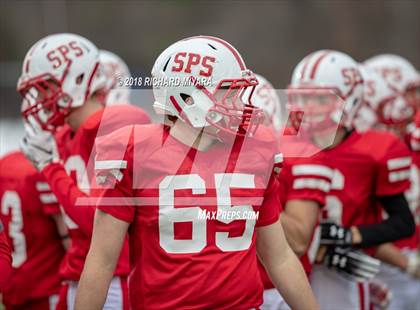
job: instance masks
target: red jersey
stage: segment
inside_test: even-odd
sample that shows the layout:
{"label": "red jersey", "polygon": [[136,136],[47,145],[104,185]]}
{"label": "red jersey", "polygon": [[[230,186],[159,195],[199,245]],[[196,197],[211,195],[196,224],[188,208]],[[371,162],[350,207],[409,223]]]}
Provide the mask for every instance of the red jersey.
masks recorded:
{"label": "red jersey", "polygon": [[420,213],[420,168],[418,160],[419,159],[413,151],[413,157],[412,155],[413,162],[411,166],[410,172],[410,187],[405,193],[406,198],[409,204],[410,210],[412,211],[416,224],[416,231],[411,237],[398,240],[394,242],[394,245],[401,249],[405,249],[418,250],[420,242],[420,225],[419,221]]}
{"label": "red jersey", "polygon": [[2,223],[0,219],[0,273],[2,276],[0,279],[0,294],[4,289],[7,283],[12,272],[12,262],[11,251],[10,247],[8,243],[6,234],[4,232],[4,228]]}
{"label": "red jersey", "polygon": [[47,183],[22,153],[16,152],[8,155],[0,160],[0,188],[1,210],[0,216],[13,249],[13,273],[4,292],[3,298],[7,304],[20,305],[30,300],[58,294],[61,282],[58,275],[60,263],[65,253],[60,237],[57,231],[55,222],[51,216],[57,208],[57,200],[50,190]]}
{"label": "red jersey", "polygon": [[[323,159],[312,156],[307,156],[302,152],[301,157],[285,157],[282,170],[279,175],[279,180],[281,187],[280,194],[281,204],[287,209],[287,202],[291,200],[308,200],[317,202],[320,207],[324,206],[326,201],[326,197],[330,189],[334,171],[327,166]],[[312,268],[312,264],[314,260],[318,246],[317,242],[312,242],[307,252],[299,258],[307,274],[311,272]],[[282,149],[289,148],[282,154],[293,154],[296,156],[301,152],[296,148],[300,148],[300,143],[297,144],[289,142],[281,147]],[[263,266],[259,264],[260,270],[265,289],[275,288],[274,287]],[[314,234],[316,228],[315,226],[312,234]]]}
{"label": "red jersey", "polygon": [[416,116],[414,127],[407,140],[411,149],[412,153],[412,161],[410,178],[411,184],[410,188],[406,192],[406,197],[412,212],[416,221],[416,231],[411,237],[396,241],[394,244],[401,249],[405,249],[418,250],[420,242],[420,173],[420,110]]}
{"label": "red jersey", "polygon": [[324,150],[317,155],[323,158],[334,171],[334,175],[331,190],[328,196],[324,216],[347,228],[352,226],[373,224],[381,221],[381,215],[382,211],[376,197],[393,195],[403,193],[409,186],[409,180],[411,159],[409,151],[405,144],[397,137],[391,133],[372,130],[362,133],[352,132],[338,145],[332,148]]}
{"label": "red jersey", "polygon": [[275,152],[274,141],[274,137],[267,138],[265,128],[260,126],[254,138],[236,138],[232,147],[222,143],[215,143],[205,152],[198,151],[181,143],[169,134],[169,130],[160,125],[126,127],[101,140],[97,146],[97,181],[108,188],[102,190],[98,208],[119,219],[130,223],[130,253],[133,270],[129,278],[130,303],[133,309],[201,309],[206,308],[229,309],[247,309],[261,306],[263,286],[260,280],[257,264],[255,227],[269,225],[277,221],[281,207],[278,194],[278,181],[271,174]]}
{"label": "red jersey", "polygon": [[[94,152],[92,152],[96,137],[103,135],[130,124],[141,124],[150,122],[149,116],[141,109],[130,105],[121,104],[107,107],[93,114],[74,133],[67,125],[56,135],[57,143],[62,164],[57,163],[48,165],[42,172],[58,199],[63,209],[65,222],[68,227],[71,240],[71,246],[68,250],[59,273],[63,279],[77,281],[79,280],[90,245],[95,208],[82,203],[83,198],[89,197],[91,177],[93,173]],[[119,262],[116,268],[115,275],[127,275],[129,271],[128,250],[127,244],[123,248]]]}

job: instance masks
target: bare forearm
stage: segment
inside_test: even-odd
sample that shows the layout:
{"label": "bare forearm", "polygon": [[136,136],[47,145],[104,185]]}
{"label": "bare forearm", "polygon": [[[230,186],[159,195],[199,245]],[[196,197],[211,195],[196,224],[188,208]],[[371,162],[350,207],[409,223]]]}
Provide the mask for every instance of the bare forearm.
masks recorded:
{"label": "bare forearm", "polygon": [[288,201],[285,206],[285,211],[280,215],[281,224],[284,230],[287,241],[294,252],[300,257],[307,251],[313,232],[317,222],[320,206],[317,202],[312,200],[293,199]]}
{"label": "bare forearm", "polygon": [[399,268],[402,270],[406,270],[408,263],[408,258],[396,247],[392,244],[391,243],[387,243],[387,244],[380,245],[377,249],[375,256],[377,258],[383,262]]}
{"label": "bare forearm", "polygon": [[106,300],[108,290],[126,234],[128,226],[128,223],[118,220],[107,214],[97,209],[95,217],[94,229],[90,248],[81,277],[77,291],[75,305],[75,309],[80,310],[91,310],[102,309]]}
{"label": "bare forearm", "polygon": [[[304,310],[309,309],[319,309],[318,305],[309,284],[308,279],[304,271],[300,262],[294,253],[290,250],[285,255],[285,259],[281,263],[273,264],[268,267],[270,276],[274,284],[289,306],[293,309],[300,309]],[[289,279],[286,282],[285,279]]]}
{"label": "bare forearm", "polygon": [[292,249],[298,256],[302,256],[305,252],[307,248],[309,241],[307,239],[303,230],[300,226],[300,224],[295,221],[294,218],[288,215],[284,211],[280,217],[287,241]]}
{"label": "bare forearm", "polygon": [[94,310],[98,309],[99,310],[103,308],[107,295],[109,285],[113,276],[113,270],[112,266],[105,266],[89,258],[89,254],[78,286],[75,304],[75,310],[81,310],[90,309]]}
{"label": "bare forearm", "polygon": [[281,222],[277,222],[269,226],[259,228],[257,232],[257,252],[269,275],[274,284],[286,302],[293,309],[311,310],[319,308],[311,289],[306,275],[300,262],[286,241]]}

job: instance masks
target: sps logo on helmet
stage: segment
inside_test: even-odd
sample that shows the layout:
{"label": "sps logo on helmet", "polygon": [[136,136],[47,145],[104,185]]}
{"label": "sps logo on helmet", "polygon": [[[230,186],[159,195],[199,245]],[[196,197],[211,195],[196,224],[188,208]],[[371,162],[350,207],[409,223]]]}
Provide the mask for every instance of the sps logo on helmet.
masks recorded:
{"label": "sps logo on helmet", "polygon": [[67,62],[70,60],[67,55],[70,53],[73,53],[74,57],[78,57],[82,56],[84,52],[82,48],[78,46],[76,41],[72,41],[67,44],[61,45],[47,53],[47,57],[49,61],[53,64],[53,68],[55,69],[59,68],[62,64]]}
{"label": "sps logo on helmet", "polygon": [[[212,64],[216,61],[215,57],[207,56],[203,56],[196,53],[192,53],[180,52],[175,55],[174,61],[177,65],[172,66],[172,72],[180,72],[191,73],[192,67],[201,64],[203,69],[199,71],[199,75],[204,77],[208,77],[212,75],[213,69]],[[185,60],[188,56],[188,58],[185,68]]]}
{"label": "sps logo on helmet", "polygon": [[342,69],[342,73],[344,80],[344,85],[352,87],[363,83],[363,79],[362,76],[358,70],[354,68],[344,68]]}

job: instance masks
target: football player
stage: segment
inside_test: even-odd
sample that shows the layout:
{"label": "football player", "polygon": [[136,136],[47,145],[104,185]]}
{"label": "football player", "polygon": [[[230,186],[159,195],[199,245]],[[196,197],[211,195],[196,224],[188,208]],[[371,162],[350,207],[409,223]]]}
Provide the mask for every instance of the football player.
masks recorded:
{"label": "football player", "polygon": [[[405,145],[395,136],[386,132],[368,131],[362,134],[355,131],[353,123],[354,117],[363,97],[363,80],[357,64],[350,56],[340,52],[328,50],[322,50],[310,54],[299,63],[293,72],[291,84],[288,89],[290,104],[302,114],[296,114],[295,126],[302,126],[308,133],[315,146],[323,150],[314,156],[324,159],[334,171],[331,189],[322,216],[329,221],[321,224],[320,244],[327,246],[320,249],[317,258],[325,264],[314,266],[311,276],[311,283],[321,307],[327,309],[338,308],[367,309],[369,305],[367,286],[364,275],[378,269],[377,259],[366,260],[364,270],[360,271],[360,281],[352,281],[327,268],[352,269],[351,257],[348,251],[353,247],[363,248],[368,254],[373,254],[377,245],[409,236],[414,233],[414,221],[403,193],[409,186],[408,175],[404,172],[410,167],[409,152]],[[381,220],[381,212],[378,201],[389,215],[387,220]]]}
{"label": "football player", "polygon": [[3,302],[7,309],[54,309],[57,303],[61,282],[58,274],[60,265],[65,253],[64,246],[69,246],[68,233],[58,208],[56,198],[43,178],[29,160],[28,161],[22,152],[13,152],[0,159],[0,219],[4,222],[6,232],[13,250],[13,273],[4,289]]}
{"label": "football player", "polygon": [[[281,215],[282,224],[283,224],[286,236],[292,248],[298,256],[304,255],[307,251],[318,215],[319,208],[325,204],[325,195],[329,190],[333,172],[316,158],[311,157],[311,154],[305,154],[300,143],[306,143],[293,134],[293,138],[287,139],[284,133],[293,131],[288,128],[280,125],[284,124],[283,115],[286,112],[284,107],[280,104],[280,99],[276,91],[268,81],[261,76],[256,75],[259,82],[255,89],[253,100],[254,105],[262,109],[266,115],[265,119],[269,121],[268,125],[271,126],[279,138],[279,147],[283,158],[279,181],[283,187],[281,193],[283,200],[284,211]],[[309,272],[309,268],[304,269]]]}
{"label": "football player", "polygon": [[242,58],[236,49],[225,41],[215,37],[199,36],[178,41],[162,52],[154,64],[152,75],[159,82],[154,85],[156,110],[177,119],[171,127],[157,125],[127,127],[101,139],[97,147],[98,182],[104,187],[99,198],[91,247],[77,293],[76,309],[101,309],[104,301],[118,253],[129,227],[132,270],[129,280],[130,300],[133,309],[151,308],[155,309],[182,308],[196,309],[209,308],[254,308],[261,305],[263,287],[258,275],[256,249],[274,283],[289,304],[294,308],[313,309],[317,307],[302,267],[285,240],[279,220],[278,182],[271,172],[275,149],[270,129],[260,125],[263,113],[249,102],[244,104],[241,99],[244,91],[258,83],[251,71],[247,70]]}
{"label": "football player", "polygon": [[[306,144],[311,142],[290,127],[281,128],[285,121],[286,108],[280,104],[280,98],[269,82],[261,76],[257,75],[259,83],[255,90],[253,100],[254,105],[263,109],[266,114],[266,119],[273,128],[279,135],[280,149],[284,157],[283,165],[279,177],[279,181],[282,187],[281,194],[281,201],[285,211],[280,215],[286,238],[294,251],[300,258],[303,266],[309,277],[312,267],[319,244],[319,229],[315,230],[319,222],[320,208],[324,206],[327,194],[330,189],[333,172],[321,159],[315,157],[305,149]],[[265,288],[263,309],[287,309],[288,307],[275,289],[265,272],[262,270],[263,281]],[[350,270],[338,270],[349,277],[356,276],[363,266],[363,260],[366,256],[350,251],[354,258],[352,262],[354,268]]]}
{"label": "football player", "polygon": [[[415,136],[415,115],[420,105],[420,75],[414,67],[405,59],[396,55],[385,54],[373,57],[364,63],[365,71],[374,71],[386,82],[387,92],[392,94],[388,96],[388,100],[384,100],[381,104],[372,106],[372,110],[377,120],[373,125],[394,132],[411,147],[413,146],[411,142]],[[376,256],[388,264],[383,265],[377,278],[388,284],[394,294],[390,308],[409,308],[416,307],[418,296],[420,292],[420,260],[418,256],[419,246],[419,226],[417,223],[417,231],[412,237],[394,242],[395,249],[392,245],[383,246],[378,249]],[[412,162],[411,169],[406,173],[410,175],[411,187],[406,192],[406,196],[413,214],[417,215],[420,205],[420,185],[418,153],[412,147]],[[375,90],[384,93],[382,89]]]}
{"label": "football player", "polygon": [[[110,75],[105,74],[106,69],[101,65],[98,50],[92,42],[76,34],[56,34],[45,37],[33,45],[25,57],[21,76],[18,82],[18,90],[23,95],[25,103],[23,113],[25,121],[29,126],[22,147],[26,155],[44,176],[62,206],[71,239],[71,246],[66,255],[59,274],[65,282],[61,289],[58,309],[73,309],[77,283],[83,268],[85,259],[89,248],[93,224],[94,208],[85,201],[89,199],[90,184],[93,168],[89,163],[95,139],[99,135],[108,133],[127,124],[140,124],[149,122],[149,118],[143,110],[126,104],[105,107],[110,88],[106,82]],[[126,277],[129,271],[128,260],[128,249],[126,244],[122,249],[120,259],[115,269],[105,306],[106,309],[123,309],[127,304]]]}
{"label": "football player", "polygon": [[[286,105],[281,103],[280,91],[275,89],[269,81],[260,75],[255,74],[259,83],[255,88],[252,99],[254,105],[262,109],[265,115],[265,125],[271,127],[278,138],[279,148],[283,156],[277,160],[282,167],[278,167],[280,188],[279,192],[284,210],[280,216],[285,235],[292,249],[301,260],[306,273],[310,274],[311,266],[307,253],[319,216],[319,210],[325,203],[325,197],[329,190],[333,172],[322,163],[312,160],[310,155],[300,154],[299,144],[303,142],[296,135],[288,136],[284,133],[290,130],[284,126],[286,113]],[[261,309],[287,309],[288,307],[269,278],[263,266],[259,263],[260,271],[264,286],[263,304]]]}
{"label": "football player", "polygon": [[7,240],[7,237],[4,232],[4,228],[2,223],[0,219],[0,274],[1,272],[2,276],[0,279],[0,294],[4,289],[7,283],[12,272],[12,264],[11,249]]}

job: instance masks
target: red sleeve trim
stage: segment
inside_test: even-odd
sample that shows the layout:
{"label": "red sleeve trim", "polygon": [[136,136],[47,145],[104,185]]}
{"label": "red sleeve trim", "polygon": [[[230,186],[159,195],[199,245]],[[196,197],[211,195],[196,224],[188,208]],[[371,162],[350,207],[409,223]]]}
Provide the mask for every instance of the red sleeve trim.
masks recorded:
{"label": "red sleeve trim", "polygon": [[96,208],[116,218],[125,222],[132,223],[134,218],[134,216],[133,216],[119,212],[120,211],[115,210],[115,207],[99,206]]}
{"label": "red sleeve trim", "polygon": [[269,218],[264,220],[265,221],[257,221],[256,226],[257,227],[269,226],[269,225],[273,224],[279,220],[280,212],[275,215]]}

